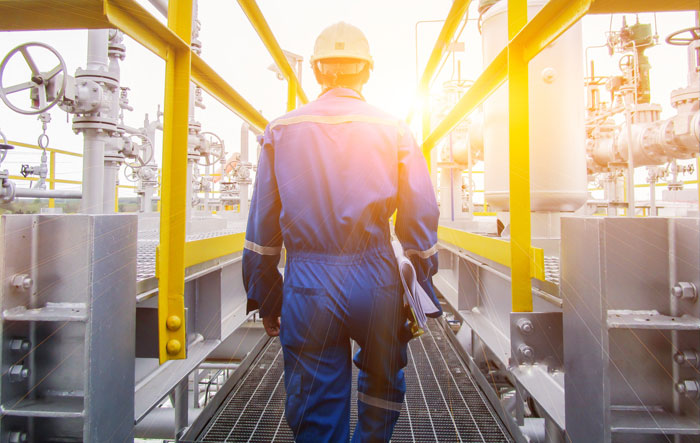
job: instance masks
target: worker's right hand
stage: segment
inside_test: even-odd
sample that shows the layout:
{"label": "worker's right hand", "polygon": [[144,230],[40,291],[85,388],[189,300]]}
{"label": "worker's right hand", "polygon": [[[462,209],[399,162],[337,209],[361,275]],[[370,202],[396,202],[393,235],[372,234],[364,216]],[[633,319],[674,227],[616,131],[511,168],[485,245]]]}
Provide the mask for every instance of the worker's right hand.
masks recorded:
{"label": "worker's right hand", "polygon": [[275,337],[279,335],[280,329],[280,325],[281,325],[279,316],[269,316],[262,318],[264,328],[268,336]]}

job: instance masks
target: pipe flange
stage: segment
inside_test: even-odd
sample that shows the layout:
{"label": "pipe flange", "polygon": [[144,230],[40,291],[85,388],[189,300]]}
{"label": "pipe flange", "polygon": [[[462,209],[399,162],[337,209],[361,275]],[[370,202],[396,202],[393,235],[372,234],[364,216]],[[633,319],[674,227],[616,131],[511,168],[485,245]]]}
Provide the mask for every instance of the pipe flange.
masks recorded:
{"label": "pipe flange", "polygon": [[76,80],[78,79],[85,80],[90,80],[94,81],[98,83],[103,83],[112,89],[115,89],[119,87],[119,77],[107,71],[97,70],[89,70],[77,68],[75,76]]}

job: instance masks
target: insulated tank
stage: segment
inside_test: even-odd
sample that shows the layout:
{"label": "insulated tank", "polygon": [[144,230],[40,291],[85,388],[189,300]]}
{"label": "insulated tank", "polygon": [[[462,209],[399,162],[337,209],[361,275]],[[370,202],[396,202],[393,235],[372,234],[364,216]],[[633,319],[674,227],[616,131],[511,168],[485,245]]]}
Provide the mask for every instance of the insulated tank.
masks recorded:
{"label": "insulated tank", "polygon": [[[587,201],[587,179],[585,142],[582,43],[581,25],[580,21],[529,62],[529,101],[531,209],[535,211],[575,211]],[[508,86],[505,82],[484,104],[484,130],[485,196],[490,208],[496,211],[507,211],[509,207]],[[507,44],[507,2],[503,0],[486,11],[483,17],[482,36],[484,67],[488,65]],[[528,18],[532,18],[547,2],[531,0],[528,4]]]}

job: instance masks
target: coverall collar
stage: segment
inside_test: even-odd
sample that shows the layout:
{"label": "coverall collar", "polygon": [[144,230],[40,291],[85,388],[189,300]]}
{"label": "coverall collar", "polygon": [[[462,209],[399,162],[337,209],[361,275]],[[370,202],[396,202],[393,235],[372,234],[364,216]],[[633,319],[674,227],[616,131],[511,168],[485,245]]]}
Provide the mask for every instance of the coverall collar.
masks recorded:
{"label": "coverall collar", "polygon": [[336,87],[328,89],[320,94],[319,99],[334,97],[344,97],[357,99],[365,101],[364,97],[358,92],[352,89],[343,87]]}

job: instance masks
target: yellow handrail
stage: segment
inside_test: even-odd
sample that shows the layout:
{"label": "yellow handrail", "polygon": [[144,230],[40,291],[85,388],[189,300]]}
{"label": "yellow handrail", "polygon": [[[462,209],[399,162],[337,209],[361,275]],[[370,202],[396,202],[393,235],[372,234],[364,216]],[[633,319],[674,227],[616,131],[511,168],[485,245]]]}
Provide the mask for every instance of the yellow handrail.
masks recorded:
{"label": "yellow handrail", "polygon": [[[528,62],[549,44],[586,14],[593,0],[550,0],[531,21],[527,22],[527,0],[511,0],[508,5],[508,44],[490,64],[442,121],[428,134],[429,125],[424,118],[423,152],[430,164],[430,153],[440,139],[448,133],[502,84],[505,80],[509,79],[509,172],[511,232],[510,254],[512,311],[532,311],[531,276],[531,264],[533,260],[533,252],[531,246],[530,217],[529,142],[528,79]],[[489,254],[489,248],[482,248],[482,254]]]}
{"label": "yellow handrail", "polygon": [[238,0],[239,4],[274,60],[289,85],[288,103],[287,110],[294,109],[297,95],[303,104],[308,103],[308,99],[297,77],[272,32],[255,0]]}

